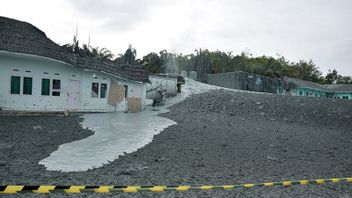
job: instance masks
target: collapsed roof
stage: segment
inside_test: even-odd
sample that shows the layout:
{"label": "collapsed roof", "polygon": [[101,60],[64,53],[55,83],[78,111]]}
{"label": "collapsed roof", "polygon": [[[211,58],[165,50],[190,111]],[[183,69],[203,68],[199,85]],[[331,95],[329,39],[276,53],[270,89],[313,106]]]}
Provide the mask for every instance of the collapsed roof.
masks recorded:
{"label": "collapsed roof", "polygon": [[146,70],[141,66],[136,66],[115,64],[111,61],[104,61],[98,58],[86,56],[83,57],[78,54],[73,52],[69,52],[48,38],[44,32],[29,23],[16,20],[4,17],[0,17],[0,51],[4,51],[20,53],[31,54],[50,58],[70,64],[77,68],[85,70],[89,70],[107,73],[111,75],[116,76],[135,81],[142,82],[149,82],[149,76]]}

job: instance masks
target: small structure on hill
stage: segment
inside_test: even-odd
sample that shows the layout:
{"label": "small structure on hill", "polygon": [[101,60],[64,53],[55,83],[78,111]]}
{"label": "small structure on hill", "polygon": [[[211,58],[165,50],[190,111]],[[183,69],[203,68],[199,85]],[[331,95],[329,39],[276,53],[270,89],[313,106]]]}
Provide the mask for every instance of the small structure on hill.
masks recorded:
{"label": "small structure on hill", "polygon": [[0,17],[0,106],[1,110],[20,111],[31,111],[50,112],[54,111],[63,112],[67,111],[80,112],[103,112],[126,111],[134,112],[143,110],[146,102],[146,84],[150,82],[148,74],[143,67],[127,65],[117,65],[108,60],[104,61],[95,57],[89,57],[70,51],[58,45],[49,39],[43,31],[28,23],[3,17]]}

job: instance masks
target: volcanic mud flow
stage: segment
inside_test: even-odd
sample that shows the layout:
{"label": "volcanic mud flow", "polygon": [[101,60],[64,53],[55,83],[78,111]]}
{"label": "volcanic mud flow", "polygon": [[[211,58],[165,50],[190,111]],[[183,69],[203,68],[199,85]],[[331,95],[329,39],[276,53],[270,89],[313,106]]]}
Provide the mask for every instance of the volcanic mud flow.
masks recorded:
{"label": "volcanic mud flow", "polygon": [[[82,172],[65,173],[46,170],[37,163],[57,149],[60,144],[89,136],[93,132],[80,128],[78,117],[1,117],[1,154],[0,171],[2,184],[12,184],[17,183],[34,185],[39,184],[69,185],[73,184],[96,185],[219,185],[228,185],[241,183],[342,177],[352,177],[352,101],[303,97],[286,97],[273,95],[219,90],[206,93],[194,95],[171,107],[169,112],[161,115],[178,123],[169,127],[154,137],[151,143],[133,153],[127,154],[102,167]],[[112,196],[127,197],[350,197],[352,193],[352,183],[329,184],[285,187],[278,186],[270,187],[256,187],[248,189],[239,188],[231,190],[194,191],[157,193],[145,192],[130,194],[119,194],[91,195],[87,194],[67,195],[76,197],[97,196],[108,197]],[[28,195],[12,195],[15,196],[28,197]],[[50,194],[59,197],[63,194]]]}

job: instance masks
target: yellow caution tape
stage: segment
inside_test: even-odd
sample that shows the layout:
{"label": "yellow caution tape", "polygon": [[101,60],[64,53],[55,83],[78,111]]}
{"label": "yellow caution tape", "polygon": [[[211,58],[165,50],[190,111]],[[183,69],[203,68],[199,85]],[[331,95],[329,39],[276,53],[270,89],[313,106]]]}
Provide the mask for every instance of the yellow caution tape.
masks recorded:
{"label": "yellow caution tape", "polygon": [[324,179],[306,180],[290,181],[290,180],[279,182],[250,183],[243,184],[225,185],[218,186],[214,185],[194,186],[111,186],[76,186],[78,185],[66,186],[42,185],[38,186],[22,185],[10,185],[0,186],[0,194],[28,193],[49,193],[54,192],[75,193],[88,192],[103,193],[120,192],[131,193],[135,193],[141,191],[159,192],[170,191],[206,190],[221,190],[219,189],[228,190],[241,187],[248,188],[264,186],[264,187],[281,186],[287,187],[295,185],[300,185],[317,184],[319,185],[327,183],[338,183],[343,182],[352,183],[352,177],[350,178],[338,178]]}

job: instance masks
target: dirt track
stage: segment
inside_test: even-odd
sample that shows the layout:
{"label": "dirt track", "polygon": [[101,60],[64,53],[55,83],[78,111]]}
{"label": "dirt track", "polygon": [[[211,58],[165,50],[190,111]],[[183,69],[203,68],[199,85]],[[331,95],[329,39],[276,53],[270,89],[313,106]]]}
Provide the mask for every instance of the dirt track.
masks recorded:
{"label": "dirt track", "polygon": [[[38,165],[38,161],[48,156],[60,144],[82,138],[92,134],[87,130],[80,129],[77,117],[66,118],[53,116],[44,118],[38,117],[29,117],[17,119],[8,117],[1,117],[0,134],[2,138],[1,143],[0,177],[3,184],[15,183],[28,184],[75,184],[98,185],[108,184],[123,185],[202,185],[206,184],[219,185],[252,182],[278,181],[294,179],[307,179],[341,177],[352,177],[352,101],[299,97],[283,97],[270,95],[223,91],[215,91],[193,96],[172,107],[170,112],[162,115],[179,123],[170,127],[155,137],[153,142],[133,153],[122,157],[108,165],[87,172],[69,173],[50,172]],[[123,197],[154,197],[281,197],[352,197],[352,184],[317,185],[288,187],[279,187],[244,189],[237,189],[229,191],[177,192],[170,192],[158,194],[145,192],[130,195],[118,194]],[[87,196],[89,194],[81,194],[74,197]],[[105,198],[117,194],[104,195]],[[89,196],[96,198],[97,194]]]}

